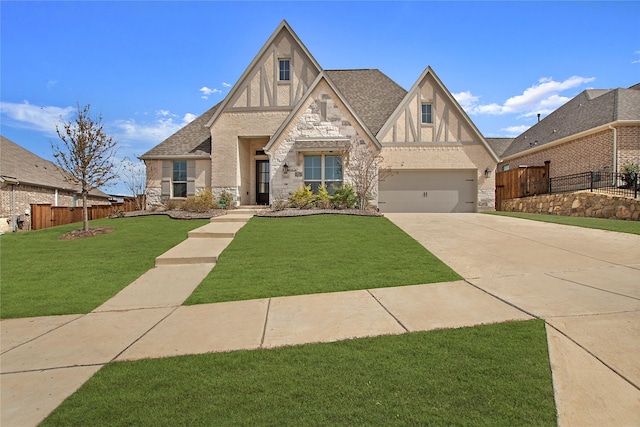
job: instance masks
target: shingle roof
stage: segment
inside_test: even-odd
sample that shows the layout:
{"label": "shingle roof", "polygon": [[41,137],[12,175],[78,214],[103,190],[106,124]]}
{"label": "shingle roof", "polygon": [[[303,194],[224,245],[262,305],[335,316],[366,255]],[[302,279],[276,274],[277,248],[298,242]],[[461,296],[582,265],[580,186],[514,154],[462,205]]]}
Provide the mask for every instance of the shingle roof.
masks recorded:
{"label": "shingle roof", "polygon": [[373,135],[377,134],[388,118],[408,92],[377,69],[360,69],[358,70],[325,70],[326,74],[341,93]]}
{"label": "shingle roof", "polygon": [[610,90],[589,89],[582,92],[539,122],[517,137],[501,157],[508,157],[533,148],[619,120],[640,120],[640,86],[636,85],[628,89],[621,88]]}
{"label": "shingle roof", "polygon": [[[29,151],[10,140],[0,135],[0,177],[4,179],[16,180],[20,183],[41,187],[56,188],[68,191],[79,192],[79,187],[73,185],[66,181],[62,171],[52,162],[44,159]],[[93,189],[89,194],[93,196],[107,198],[110,196],[98,189]]]}
{"label": "shingle roof", "polygon": [[509,138],[497,137],[495,138],[485,138],[486,141],[498,157],[502,157],[502,155],[514,140],[514,138]]}
{"label": "shingle roof", "polygon": [[206,127],[206,123],[211,119],[220,104],[219,103],[179,130],[159,144],[141,156],[140,159],[147,159],[160,158],[174,156],[192,156],[197,157],[210,156],[211,152],[211,137],[209,128]]}

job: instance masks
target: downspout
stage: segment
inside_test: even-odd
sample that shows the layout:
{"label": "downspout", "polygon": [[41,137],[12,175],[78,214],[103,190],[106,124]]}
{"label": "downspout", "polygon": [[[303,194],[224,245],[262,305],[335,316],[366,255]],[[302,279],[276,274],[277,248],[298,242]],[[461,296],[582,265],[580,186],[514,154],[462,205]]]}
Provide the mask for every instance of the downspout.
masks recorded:
{"label": "downspout", "polygon": [[56,187],[55,192],[55,196],[54,202],[55,204],[53,205],[57,207],[59,202],[59,191]]}
{"label": "downspout", "polygon": [[617,147],[617,128],[612,126],[612,125],[607,126],[613,131],[613,173],[618,173],[618,166]]}
{"label": "downspout", "polygon": [[11,213],[11,228],[12,232],[16,232],[17,230],[17,223],[15,215],[15,191],[16,183],[12,184],[12,192]]}

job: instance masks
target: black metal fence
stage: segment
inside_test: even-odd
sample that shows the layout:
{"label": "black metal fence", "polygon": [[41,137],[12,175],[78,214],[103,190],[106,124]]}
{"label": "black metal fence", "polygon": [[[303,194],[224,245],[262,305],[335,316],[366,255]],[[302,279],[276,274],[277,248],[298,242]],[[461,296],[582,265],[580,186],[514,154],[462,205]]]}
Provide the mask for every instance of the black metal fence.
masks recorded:
{"label": "black metal fence", "polygon": [[[551,178],[548,181],[548,194],[571,192],[584,190],[628,197],[638,198],[640,193],[640,179],[638,174],[629,173],[623,174],[619,173],[599,172],[585,172],[577,174]],[[522,183],[530,187],[536,184],[544,184],[543,183]],[[523,186],[523,191],[527,190]],[[531,193],[527,191],[525,194]]]}

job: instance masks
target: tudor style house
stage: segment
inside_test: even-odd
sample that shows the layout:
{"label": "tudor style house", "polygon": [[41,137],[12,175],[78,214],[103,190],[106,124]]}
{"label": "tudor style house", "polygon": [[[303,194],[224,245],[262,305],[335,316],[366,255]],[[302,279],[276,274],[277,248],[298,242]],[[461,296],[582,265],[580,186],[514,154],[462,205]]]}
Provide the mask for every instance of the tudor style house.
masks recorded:
{"label": "tudor style house", "polygon": [[286,21],[282,21],[223,100],[142,156],[147,168],[147,200],[149,205],[160,205],[171,199],[181,199],[209,188],[216,196],[226,191],[235,196],[237,205],[267,205],[304,185],[333,187],[348,181],[349,162],[342,154],[346,148],[355,144],[363,146],[384,158],[380,167],[389,171],[379,183],[371,203],[383,212],[472,212],[494,206],[494,171],[499,160],[491,147],[431,68],[427,67],[408,92],[378,70],[323,70]]}

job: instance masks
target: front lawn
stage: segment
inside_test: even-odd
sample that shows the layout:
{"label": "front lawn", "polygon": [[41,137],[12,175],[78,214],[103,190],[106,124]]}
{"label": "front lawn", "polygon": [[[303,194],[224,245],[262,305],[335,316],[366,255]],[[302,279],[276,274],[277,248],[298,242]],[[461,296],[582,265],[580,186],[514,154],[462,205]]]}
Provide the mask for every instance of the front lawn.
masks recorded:
{"label": "front lawn", "polygon": [[111,227],[115,229],[112,233],[76,240],[58,240],[59,236],[73,229],[81,228],[81,224],[73,224],[36,231],[7,234],[0,236],[1,253],[0,262],[1,285],[0,292],[0,317],[8,318],[88,313],[103,303],[152,267],[156,257],[187,238],[188,231],[206,224],[207,220],[178,221],[164,216],[149,216],[145,217],[95,220],[90,222],[90,227]]}
{"label": "front lawn", "polygon": [[561,216],[557,215],[539,214],[512,212],[506,212],[499,211],[495,212],[485,212],[489,214],[506,216],[532,220],[589,228],[633,234],[640,234],[640,221],[634,221],[614,220],[598,218],[578,217]]}
{"label": "front lawn", "polygon": [[386,218],[337,215],[318,215],[314,216],[287,218],[266,218],[254,217],[245,225],[221,255],[215,268],[186,301],[187,305],[205,303],[376,288],[461,280],[460,276],[443,263],[416,241]]}
{"label": "front lawn", "polygon": [[556,417],[544,322],[539,320],[435,331],[264,350],[243,351],[113,363],[106,365],[46,419],[42,426],[90,425],[95,426],[130,425],[140,426],[335,425],[447,425],[556,426]]}

